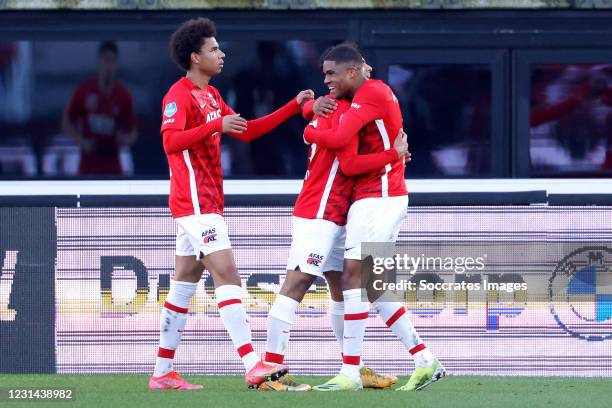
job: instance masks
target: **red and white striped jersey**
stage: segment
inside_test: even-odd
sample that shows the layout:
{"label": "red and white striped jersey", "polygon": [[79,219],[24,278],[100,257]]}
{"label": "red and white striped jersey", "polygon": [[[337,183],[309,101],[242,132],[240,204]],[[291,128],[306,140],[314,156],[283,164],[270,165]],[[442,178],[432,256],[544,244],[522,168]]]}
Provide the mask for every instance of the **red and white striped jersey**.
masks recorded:
{"label": "red and white striped jersey", "polygon": [[[224,200],[221,161],[221,121],[218,121],[219,125],[218,131],[205,138],[201,143],[177,153],[167,154],[167,158],[170,170],[170,186],[169,207],[174,218],[191,215],[212,213],[223,214]],[[188,130],[212,121],[226,115],[235,113],[223,100],[217,89],[209,84],[206,89],[201,89],[188,78],[184,77],[174,83],[164,97],[162,106],[163,112],[161,132],[171,129],[180,130]]]}
{"label": "red and white striped jersey", "polygon": [[[308,166],[302,189],[295,204],[293,214],[298,217],[309,219],[324,219],[340,225],[345,225],[348,212],[351,202],[351,196],[354,183],[354,179],[343,174],[339,167],[339,163],[335,150],[321,147],[311,143],[308,155]],[[342,100],[338,100],[338,109],[327,118],[315,116],[308,126],[321,130],[331,129],[338,126],[341,116],[349,109],[349,102]]]}
{"label": "red and white striped jersey", "polygon": [[[401,128],[403,120],[398,100],[393,93],[390,87],[380,80],[374,80],[370,79],[365,82],[356,93],[352,101],[351,107],[346,113],[343,121],[359,120],[366,125],[359,131],[359,154],[368,154],[380,152],[392,147],[396,136]],[[355,183],[354,201],[364,198],[373,197],[382,197],[406,195],[407,191],[404,176],[405,166],[404,161],[400,160],[388,165],[378,171],[371,172],[357,177]]]}

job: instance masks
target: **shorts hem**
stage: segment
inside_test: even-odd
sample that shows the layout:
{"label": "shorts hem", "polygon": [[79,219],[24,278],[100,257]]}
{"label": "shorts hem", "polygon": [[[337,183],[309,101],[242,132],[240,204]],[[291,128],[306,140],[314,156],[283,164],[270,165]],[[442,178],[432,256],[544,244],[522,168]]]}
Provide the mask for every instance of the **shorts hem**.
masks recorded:
{"label": "shorts hem", "polygon": [[206,251],[202,248],[199,248],[196,257],[199,260],[206,256],[219,251],[228,249],[232,249],[231,244],[228,243],[227,245],[224,245],[216,247]]}
{"label": "shorts hem", "polygon": [[287,264],[287,270],[292,270],[297,271],[298,267],[299,268],[299,272],[319,277],[323,277],[323,271],[319,270],[313,270],[310,268],[303,268],[301,265],[297,264],[299,265],[295,265],[295,267],[291,267]]}

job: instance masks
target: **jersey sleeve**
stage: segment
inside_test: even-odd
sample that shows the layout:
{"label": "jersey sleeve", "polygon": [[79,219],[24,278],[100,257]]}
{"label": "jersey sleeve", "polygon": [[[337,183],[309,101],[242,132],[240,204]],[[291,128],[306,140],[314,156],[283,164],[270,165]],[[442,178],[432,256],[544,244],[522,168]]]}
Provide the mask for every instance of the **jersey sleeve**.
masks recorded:
{"label": "jersey sleeve", "polygon": [[168,154],[174,154],[190,148],[200,143],[207,138],[215,134],[221,132],[222,122],[222,118],[218,118],[197,127],[185,130],[171,129],[164,130],[162,133],[164,151]]}
{"label": "jersey sleeve", "polygon": [[384,88],[374,87],[369,87],[357,92],[350,107],[344,114],[338,127],[334,129],[324,130],[319,130],[309,127],[305,130],[304,137],[305,141],[309,143],[315,143],[325,148],[338,149],[348,144],[353,137],[358,133],[360,129],[368,123],[380,118],[384,117],[386,108],[386,97],[384,93]]}
{"label": "jersey sleeve", "polygon": [[162,114],[162,119],[161,132],[171,129],[178,130],[184,130],[187,122],[188,114],[190,107],[189,100],[182,96],[174,93],[170,93],[163,99]]}
{"label": "jersey sleeve", "polygon": [[375,153],[362,155],[358,154],[358,137],[355,136],[342,148],[336,151],[340,167],[343,173],[349,177],[376,171],[393,162],[399,159],[397,152],[394,148],[388,149],[384,151]]}
{"label": "jersey sleeve", "polygon": [[200,143],[205,139],[216,133],[220,133],[222,128],[222,117],[216,119],[196,127],[189,129],[185,129],[186,126],[190,100],[183,98],[169,95],[164,98],[163,109],[163,118],[161,132],[163,140],[164,151],[168,154],[174,154],[190,148]]}
{"label": "jersey sleeve", "polygon": [[312,120],[314,117],[314,113],[313,108],[315,101],[314,99],[305,103],[303,107],[302,108],[302,115],[304,119],[308,120]]}

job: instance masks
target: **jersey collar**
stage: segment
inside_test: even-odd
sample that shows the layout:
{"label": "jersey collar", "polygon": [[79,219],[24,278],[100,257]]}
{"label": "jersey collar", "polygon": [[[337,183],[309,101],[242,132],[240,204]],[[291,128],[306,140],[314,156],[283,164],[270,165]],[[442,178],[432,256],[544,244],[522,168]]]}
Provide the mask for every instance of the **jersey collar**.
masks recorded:
{"label": "jersey collar", "polygon": [[180,79],[181,84],[185,87],[190,91],[194,89],[199,90],[206,90],[206,88],[204,89],[202,89],[188,78],[185,76]]}

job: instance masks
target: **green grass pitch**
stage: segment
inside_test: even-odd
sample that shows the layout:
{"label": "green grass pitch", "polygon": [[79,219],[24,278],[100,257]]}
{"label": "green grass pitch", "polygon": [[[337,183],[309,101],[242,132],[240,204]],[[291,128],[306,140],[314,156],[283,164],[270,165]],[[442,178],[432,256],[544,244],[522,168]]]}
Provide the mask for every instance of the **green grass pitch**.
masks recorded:
{"label": "green grass pitch", "polygon": [[[146,386],[149,377],[142,375],[0,375],[0,387],[6,395],[6,388],[55,388],[70,387],[75,389],[75,402],[18,402],[0,401],[2,407],[85,407],[132,408],[175,407],[224,408],[229,407],[338,408],[344,407],[357,408],[375,407],[388,408],[394,407],[411,408],[425,407],[430,408],[516,407],[523,408],[546,407],[552,408],[563,407],[612,407],[612,379],[560,378],[449,376],[422,391],[409,393],[390,390],[367,390],[360,392],[344,392],[328,393],[318,392],[296,393],[264,392],[246,389],[242,377],[200,376],[185,376],[192,382],[205,385],[206,389],[201,391],[149,391]],[[301,381],[316,385],[324,381],[328,377],[295,377]],[[399,384],[404,384],[408,378],[402,377]]]}

